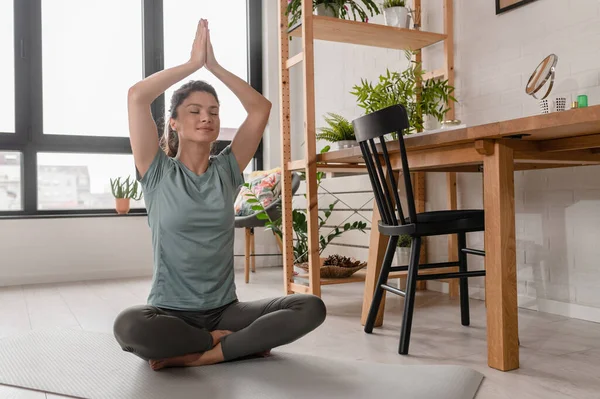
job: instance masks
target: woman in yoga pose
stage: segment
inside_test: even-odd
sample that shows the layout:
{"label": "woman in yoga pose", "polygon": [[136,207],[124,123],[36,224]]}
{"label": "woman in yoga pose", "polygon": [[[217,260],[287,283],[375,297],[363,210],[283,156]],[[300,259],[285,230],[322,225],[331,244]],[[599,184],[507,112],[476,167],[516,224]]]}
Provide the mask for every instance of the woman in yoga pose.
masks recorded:
{"label": "woman in yoga pose", "polygon": [[[244,81],[223,68],[215,59],[207,21],[200,20],[188,62],[153,74],[131,87],[128,94],[129,129],[134,160],[145,197],[154,253],[154,274],[147,304],[127,308],[118,315],[114,323],[114,336],[123,349],[149,362],[152,369],[207,365],[254,355],[267,355],[272,348],[293,342],[320,326],[326,317],[326,307],[317,296],[297,294],[252,302],[239,302],[236,295],[233,261],[234,235],[234,212],[233,203],[237,188],[243,183],[243,171],[254,155],[269,117],[271,103]],[[247,112],[247,117],[240,127],[231,144],[216,156],[210,156],[211,145],[218,137],[220,126],[218,97],[213,87],[203,81],[192,81],[183,85],[173,94],[165,132],[159,143],[156,125],[150,113],[150,104],[167,89],[202,67],[206,68],[226,85],[239,99]]]}

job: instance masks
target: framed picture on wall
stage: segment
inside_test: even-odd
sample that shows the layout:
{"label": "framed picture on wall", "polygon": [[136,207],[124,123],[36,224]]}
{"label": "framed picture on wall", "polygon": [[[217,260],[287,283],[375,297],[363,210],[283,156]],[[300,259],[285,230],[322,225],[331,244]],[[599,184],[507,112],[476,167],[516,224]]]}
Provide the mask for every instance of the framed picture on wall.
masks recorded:
{"label": "framed picture on wall", "polygon": [[496,15],[503,13],[527,4],[535,1],[537,0],[495,0],[496,6]]}

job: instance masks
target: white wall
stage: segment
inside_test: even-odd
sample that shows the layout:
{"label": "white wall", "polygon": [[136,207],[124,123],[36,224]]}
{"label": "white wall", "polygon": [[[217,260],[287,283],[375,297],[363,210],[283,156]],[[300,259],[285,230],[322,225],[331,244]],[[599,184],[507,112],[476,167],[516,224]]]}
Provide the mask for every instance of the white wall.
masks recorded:
{"label": "white wall", "polygon": [[[151,236],[146,217],[122,217],[60,218],[9,220],[0,220],[0,286],[117,278],[151,276],[153,267]],[[261,229],[256,229],[256,250],[257,254],[268,253],[279,254],[279,250],[275,244],[272,234]],[[257,257],[256,262],[257,267],[282,265],[282,259],[280,255],[271,257]],[[236,229],[235,254],[244,255],[244,229]],[[236,269],[240,270],[243,266],[243,257],[237,256],[235,260]]]}
{"label": "white wall", "polygon": [[[457,108],[457,117],[470,125],[474,125],[533,115],[539,112],[538,102],[523,92],[530,75],[541,60],[551,52],[559,57],[555,86],[550,97],[565,96],[569,105],[580,94],[588,95],[589,105],[600,104],[600,3],[596,0],[551,0],[539,1],[496,17],[493,2],[478,2],[457,0],[455,10],[456,44],[455,54],[457,95],[460,102]],[[580,167],[515,173],[515,191],[518,280],[520,306],[600,321],[600,266],[598,262],[600,251],[595,243],[600,233],[600,182],[596,177],[600,167]],[[464,208],[481,206],[481,175],[462,174],[458,176],[459,206]],[[428,209],[440,209],[446,204],[442,189],[445,179],[444,174],[428,174]],[[445,258],[445,240],[433,239],[429,252],[433,259]],[[429,15],[440,10],[441,0],[427,2]],[[426,62],[438,56],[434,50],[424,54]],[[473,245],[482,245],[482,236],[472,235]],[[474,258],[474,267],[480,267],[482,260]],[[473,284],[483,288],[482,278]]]}
{"label": "white wall", "polygon": [[113,278],[152,275],[152,252],[146,218],[142,217],[99,217],[97,218],[80,218],[5,220],[0,220],[0,246],[2,255],[0,265],[0,286],[19,284],[44,283],[102,278]]}
{"label": "white wall", "polygon": [[[538,63],[551,52],[559,56],[555,86],[551,96],[566,96],[568,105],[579,94],[588,94],[589,105],[600,104],[600,3],[596,0],[541,0],[504,14],[495,16],[494,1],[455,0],[455,50],[457,117],[469,125],[474,125],[538,114],[538,101],[524,94],[524,85]],[[600,231],[600,167],[580,167],[539,171],[519,172],[515,173],[515,190],[517,238],[518,288],[520,306],[592,320],[600,321],[600,248],[596,244]],[[329,111],[341,113],[350,119],[362,114],[349,91],[361,78],[374,79],[387,68],[399,70],[405,67],[402,52],[330,43],[316,42],[315,83],[317,127],[324,124],[320,116]],[[461,208],[482,207],[481,175],[476,174],[458,174],[458,201]],[[445,209],[445,174],[428,173],[427,178],[427,210]],[[301,67],[295,67],[292,83],[292,119],[296,141],[302,138]],[[443,32],[442,0],[424,1],[423,25],[426,30]],[[424,65],[429,71],[443,66],[443,46],[439,44],[424,51]],[[430,240],[428,254],[431,261],[446,260],[447,240],[442,237]],[[332,182],[326,184],[349,191],[369,186],[363,177],[343,178],[343,184]],[[339,246],[330,248],[340,253],[367,258],[364,250]],[[471,279],[471,296],[483,298],[483,279]],[[265,71],[267,80],[278,79],[278,60],[268,62],[275,67]],[[274,12],[267,10],[266,25],[277,26],[276,5],[273,1]],[[469,236],[469,245],[481,248],[484,244],[482,234]],[[351,245],[361,239],[353,233],[337,242]],[[269,155],[273,161],[278,160],[280,149],[277,142]],[[470,256],[472,268],[482,268],[482,259]],[[279,124],[270,127],[271,143],[279,133]],[[301,158],[304,150],[295,145],[294,159]],[[440,282],[428,285],[433,289],[446,289]],[[274,110],[278,110],[278,91],[274,101]],[[371,21],[380,24],[380,16]],[[270,56],[277,57],[276,50]]]}

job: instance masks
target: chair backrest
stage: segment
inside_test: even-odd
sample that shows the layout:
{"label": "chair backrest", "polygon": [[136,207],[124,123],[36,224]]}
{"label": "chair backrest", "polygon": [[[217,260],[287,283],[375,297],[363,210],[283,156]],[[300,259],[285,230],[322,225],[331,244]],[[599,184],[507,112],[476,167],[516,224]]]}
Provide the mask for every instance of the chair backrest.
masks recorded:
{"label": "chair backrest", "polygon": [[[354,131],[365,161],[379,211],[382,219],[385,224],[391,225],[406,224],[407,222],[403,212],[398,192],[396,181],[393,177],[392,168],[384,135],[391,133],[396,133],[398,137],[403,178],[406,192],[409,216],[412,223],[416,222],[416,210],[407,156],[402,132],[409,127],[408,115],[404,106],[398,104],[377,111],[358,118],[353,121]],[[379,151],[375,141],[379,137]],[[384,168],[388,171],[387,176]]]}

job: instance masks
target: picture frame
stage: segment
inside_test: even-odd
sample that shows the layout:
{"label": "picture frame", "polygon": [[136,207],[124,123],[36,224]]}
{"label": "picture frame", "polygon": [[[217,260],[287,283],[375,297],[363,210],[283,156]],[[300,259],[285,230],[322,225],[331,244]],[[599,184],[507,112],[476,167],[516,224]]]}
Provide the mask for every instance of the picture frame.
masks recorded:
{"label": "picture frame", "polygon": [[537,0],[495,0],[496,10],[496,15],[503,13],[536,1]]}

